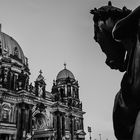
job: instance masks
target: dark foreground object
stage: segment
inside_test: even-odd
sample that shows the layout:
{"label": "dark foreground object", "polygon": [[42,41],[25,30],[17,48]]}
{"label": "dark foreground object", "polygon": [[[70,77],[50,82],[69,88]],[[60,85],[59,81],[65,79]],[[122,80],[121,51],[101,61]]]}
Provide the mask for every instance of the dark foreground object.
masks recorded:
{"label": "dark foreground object", "polygon": [[[132,12],[124,6],[122,9],[120,9],[112,6],[110,1],[107,6],[104,6],[98,9],[91,10],[91,14],[95,15],[93,16],[94,25],[94,38],[96,42],[98,42],[102,50],[106,55],[106,63],[111,69],[115,69],[125,73],[121,82],[121,89],[117,94],[115,98],[113,113],[113,122],[115,135],[118,140],[136,140],[140,139],[139,137],[140,133],[140,126],[138,125],[140,121],[138,115],[140,108],[140,20],[140,7],[138,7]],[[139,132],[138,130],[139,127]]]}

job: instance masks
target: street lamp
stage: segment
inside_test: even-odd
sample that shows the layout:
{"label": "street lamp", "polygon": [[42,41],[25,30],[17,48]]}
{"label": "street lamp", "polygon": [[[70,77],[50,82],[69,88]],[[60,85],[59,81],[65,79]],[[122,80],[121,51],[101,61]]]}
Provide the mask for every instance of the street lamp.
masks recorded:
{"label": "street lamp", "polygon": [[101,134],[99,134],[100,140],[101,140]]}
{"label": "street lamp", "polygon": [[89,138],[91,140],[92,136],[91,138],[91,131],[92,133],[91,128],[91,127],[88,126]]}

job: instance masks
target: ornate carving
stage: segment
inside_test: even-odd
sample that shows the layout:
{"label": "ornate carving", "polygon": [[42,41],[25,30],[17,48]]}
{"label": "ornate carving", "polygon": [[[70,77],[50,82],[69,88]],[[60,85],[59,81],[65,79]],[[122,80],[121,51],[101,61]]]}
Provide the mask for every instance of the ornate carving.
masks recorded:
{"label": "ornate carving", "polygon": [[15,47],[14,50],[14,55],[15,57],[19,57],[19,52],[17,47]]}
{"label": "ornate carving", "polygon": [[42,97],[43,93],[43,89],[42,85],[39,84],[38,87],[38,97]]}
{"label": "ornate carving", "polygon": [[10,104],[4,103],[2,105],[2,121],[7,122],[11,121],[10,120],[11,107]]}
{"label": "ornate carving", "polygon": [[36,96],[41,97],[39,98],[44,98],[45,99],[46,98],[46,94],[45,90],[46,84],[44,80],[44,77],[42,76],[42,72],[40,69],[40,73],[35,82],[35,92]]}
{"label": "ornate carving", "polygon": [[22,70],[18,77],[17,81],[18,83],[18,90],[25,89],[23,90],[27,90],[28,89],[29,77],[25,72],[24,74],[24,70]]}
{"label": "ornate carving", "polygon": [[29,92],[33,92],[33,88],[34,88],[32,84],[33,83],[30,83],[29,88]]}

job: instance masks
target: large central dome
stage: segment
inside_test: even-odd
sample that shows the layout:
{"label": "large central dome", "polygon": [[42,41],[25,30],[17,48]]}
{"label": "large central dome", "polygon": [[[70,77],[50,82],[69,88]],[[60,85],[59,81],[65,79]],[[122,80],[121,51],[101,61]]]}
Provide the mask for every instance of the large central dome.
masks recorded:
{"label": "large central dome", "polygon": [[0,32],[0,56],[3,56],[14,59],[23,64],[26,65],[26,57],[25,57],[23,52],[20,46],[15,39],[14,39],[10,36],[2,32]]}
{"label": "large central dome", "polygon": [[67,69],[66,68],[66,67],[58,73],[56,80],[65,79],[69,77],[69,78],[74,79],[75,79],[75,78],[72,72]]}

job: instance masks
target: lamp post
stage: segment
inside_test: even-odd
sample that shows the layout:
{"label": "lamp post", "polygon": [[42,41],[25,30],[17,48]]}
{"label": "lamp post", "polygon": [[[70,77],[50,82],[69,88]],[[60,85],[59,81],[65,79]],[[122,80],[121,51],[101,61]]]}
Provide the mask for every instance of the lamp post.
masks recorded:
{"label": "lamp post", "polygon": [[100,140],[101,140],[101,134],[99,134]]}
{"label": "lamp post", "polygon": [[91,127],[88,126],[89,138],[91,140],[92,139],[91,134],[92,130],[91,132]]}

